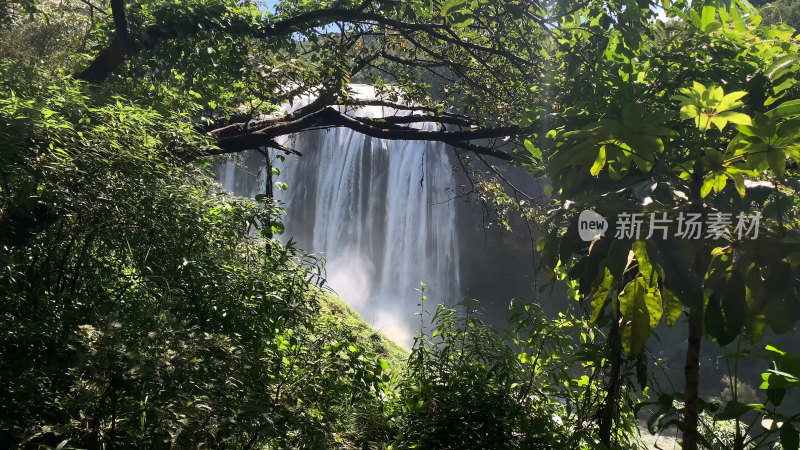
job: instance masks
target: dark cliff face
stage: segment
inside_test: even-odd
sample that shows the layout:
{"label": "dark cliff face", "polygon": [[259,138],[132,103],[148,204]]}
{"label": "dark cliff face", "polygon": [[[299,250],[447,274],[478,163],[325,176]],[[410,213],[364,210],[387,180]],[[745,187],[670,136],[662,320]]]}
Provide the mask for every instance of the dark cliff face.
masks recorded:
{"label": "dark cliff face", "polygon": [[[560,310],[558,305],[549,306],[548,298],[563,297],[563,289],[556,288],[554,293],[538,294],[537,289],[547,283],[542,277],[536,277],[534,258],[536,231],[535,227],[530,227],[516,215],[509,217],[512,231],[508,231],[497,224],[492,212],[486,211],[479,201],[473,198],[456,200],[457,204],[463,293],[467,298],[477,300],[487,322],[502,327],[506,322],[506,314],[511,298],[523,298],[541,303],[548,313],[555,313]],[[529,179],[517,187],[538,196],[538,186]],[[514,168],[500,168],[506,175],[514,177]]]}

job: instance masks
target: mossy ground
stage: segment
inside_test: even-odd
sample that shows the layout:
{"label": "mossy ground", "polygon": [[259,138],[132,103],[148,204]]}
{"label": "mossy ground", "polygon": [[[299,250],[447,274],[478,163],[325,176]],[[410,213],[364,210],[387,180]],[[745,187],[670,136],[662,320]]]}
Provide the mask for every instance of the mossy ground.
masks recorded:
{"label": "mossy ground", "polygon": [[368,351],[385,360],[392,370],[402,369],[405,365],[409,355],[408,351],[375,329],[368,323],[350,306],[343,300],[329,292],[316,288],[311,294],[319,306],[320,320],[324,323],[337,323],[354,335],[360,344],[364,346]]}

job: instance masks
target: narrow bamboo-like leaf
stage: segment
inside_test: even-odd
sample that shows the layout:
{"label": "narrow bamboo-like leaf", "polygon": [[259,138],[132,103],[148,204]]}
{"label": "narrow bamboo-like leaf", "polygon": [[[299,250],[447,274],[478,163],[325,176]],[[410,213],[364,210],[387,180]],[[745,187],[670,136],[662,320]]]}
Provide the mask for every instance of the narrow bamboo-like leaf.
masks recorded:
{"label": "narrow bamboo-like leaf", "polygon": [[780,58],[776,61],[768,68],[765,71],[765,75],[772,80],[773,79],[778,76],[780,76],[781,72],[795,64],[800,63],[800,55],[796,54],[787,55]]}

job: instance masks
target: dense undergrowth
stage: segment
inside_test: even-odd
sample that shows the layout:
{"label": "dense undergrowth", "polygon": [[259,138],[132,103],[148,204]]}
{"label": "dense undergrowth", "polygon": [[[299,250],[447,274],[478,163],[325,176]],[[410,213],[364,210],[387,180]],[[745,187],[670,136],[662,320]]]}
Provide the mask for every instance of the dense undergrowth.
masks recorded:
{"label": "dense undergrowth", "polygon": [[275,218],[275,207],[224,195],[201,167],[175,158],[175,146],[197,144],[188,124],[179,117],[167,118],[117,97],[91,97],[68,77],[49,78],[34,70],[4,65],[0,109],[3,148],[0,222],[2,229],[2,325],[0,379],[3,390],[1,440],[8,444],[57,444],[68,438],[71,445],[92,447],[97,445],[194,447],[202,445],[245,447],[264,442],[280,444],[300,439],[318,447],[341,431],[346,413],[354,404],[376,401],[374,391],[383,383],[381,366],[346,328],[329,326],[319,317],[310,286],[316,279],[315,265],[294,248],[252,236]]}

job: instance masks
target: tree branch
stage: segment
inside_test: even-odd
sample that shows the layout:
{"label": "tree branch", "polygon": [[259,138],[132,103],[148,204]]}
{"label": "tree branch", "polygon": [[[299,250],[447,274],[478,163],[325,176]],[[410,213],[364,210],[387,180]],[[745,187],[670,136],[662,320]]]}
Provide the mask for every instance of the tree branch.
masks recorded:
{"label": "tree branch", "polygon": [[[440,142],[481,155],[491,156],[508,162],[513,158],[507,153],[471,143],[475,140],[512,136],[528,132],[516,126],[451,131],[447,130],[424,130],[407,127],[400,127],[393,123],[386,123],[385,119],[354,118],[342,113],[333,107],[326,107],[317,111],[298,117],[281,118],[263,121],[259,129],[241,127],[235,128],[225,127],[223,131],[215,133],[218,137],[219,153],[233,153],[256,148],[262,146],[274,147],[276,137],[288,135],[313,128],[326,127],[344,127],[371,137],[393,140],[415,140]],[[427,122],[438,122],[437,118],[430,117]],[[411,118],[411,121],[422,121],[419,116]],[[401,115],[391,120],[400,123]]]}
{"label": "tree branch", "polygon": [[[462,40],[453,34],[448,33],[449,27],[443,24],[427,23],[408,23],[389,18],[384,15],[363,10],[371,2],[364,2],[359,9],[327,8],[299,14],[262,27],[244,27],[244,31],[233,31],[242,27],[231,27],[230,33],[264,39],[282,36],[287,36],[300,31],[320,27],[337,22],[356,24],[381,25],[400,30],[422,32],[431,37],[459,47],[491,55],[501,56],[520,65],[529,66],[532,62],[503,49],[488,47]],[[93,61],[77,78],[94,83],[101,83],[128,58],[135,56],[142,50],[156,47],[160,42],[182,38],[205,31],[219,30],[226,28],[218,23],[197,20],[188,28],[186,23],[175,23],[156,25],[148,27],[141,38],[135,41],[127,36],[127,28],[120,34],[121,26],[124,20],[124,0],[113,0],[112,5],[116,3],[118,7],[113,9],[117,35],[108,47],[100,51]]]}
{"label": "tree branch", "polygon": [[473,123],[473,122],[454,117],[444,116],[440,117],[429,115],[409,115],[407,116],[391,116],[379,118],[369,118],[355,117],[354,119],[369,125],[395,125],[417,123],[435,123],[470,127]]}

